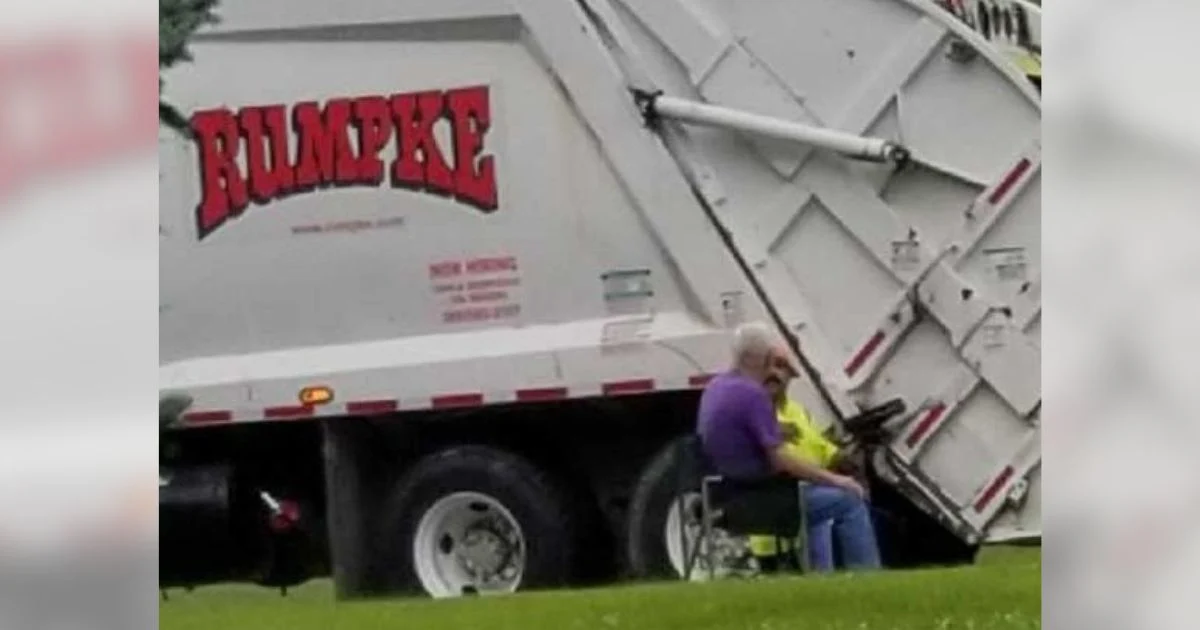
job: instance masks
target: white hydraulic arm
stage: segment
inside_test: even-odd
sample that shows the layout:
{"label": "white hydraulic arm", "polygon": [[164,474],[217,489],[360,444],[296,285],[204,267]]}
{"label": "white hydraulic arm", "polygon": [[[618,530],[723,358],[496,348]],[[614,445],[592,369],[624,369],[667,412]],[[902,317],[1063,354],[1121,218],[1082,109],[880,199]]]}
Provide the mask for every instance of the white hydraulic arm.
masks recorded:
{"label": "white hydraulic arm", "polygon": [[634,90],[634,97],[648,123],[661,119],[668,119],[690,124],[728,129],[761,136],[800,143],[837,153],[858,160],[895,163],[901,165],[909,161],[911,154],[905,147],[889,140],[861,136],[850,133],[744,111],[641,90]]}

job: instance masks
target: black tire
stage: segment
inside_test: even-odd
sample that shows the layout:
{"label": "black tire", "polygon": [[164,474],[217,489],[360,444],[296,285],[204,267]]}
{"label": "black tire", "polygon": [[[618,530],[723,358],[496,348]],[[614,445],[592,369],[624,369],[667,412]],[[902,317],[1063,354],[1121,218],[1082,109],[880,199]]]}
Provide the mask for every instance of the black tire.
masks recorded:
{"label": "black tire", "polygon": [[672,441],[655,456],[639,478],[630,504],[626,542],[626,551],[629,568],[634,577],[647,579],[678,578],[678,574],[671,564],[665,541],[664,530],[670,510],[678,491],[680,469],[679,444],[686,436]]}
{"label": "black tire", "polygon": [[385,503],[376,547],[380,552],[377,572],[389,591],[423,592],[413,562],[413,541],[420,519],[438,499],[455,492],[470,491],[490,496],[503,505],[519,523],[526,543],[526,565],[519,589],[560,587],[569,581],[575,558],[574,519],[561,490],[545,473],[523,459],[506,452],[484,446],[459,446],[430,455],[419,462],[398,481]]}

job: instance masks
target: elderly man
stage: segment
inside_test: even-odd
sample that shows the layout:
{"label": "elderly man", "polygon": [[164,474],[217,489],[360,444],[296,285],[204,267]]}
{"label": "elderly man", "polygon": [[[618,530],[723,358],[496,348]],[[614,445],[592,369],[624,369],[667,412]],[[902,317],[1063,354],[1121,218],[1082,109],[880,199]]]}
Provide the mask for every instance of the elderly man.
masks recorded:
{"label": "elderly man", "polygon": [[[818,428],[802,405],[787,396],[788,384],[799,375],[789,362],[776,362],[774,370],[765,383],[766,388],[773,402],[789,453],[827,470],[839,473],[850,474],[855,467],[849,457]],[[819,571],[831,570],[834,566],[833,543],[832,534],[835,523],[832,518],[819,522],[809,519],[807,535],[807,549],[810,566]],[[777,542],[773,537],[755,536],[750,539],[751,550],[766,571],[778,566],[780,549],[776,548]]]}
{"label": "elderly man", "polygon": [[[768,381],[792,370],[787,353],[777,336],[763,324],[749,324],[739,328],[734,335],[734,367],[709,382],[701,397],[697,428],[706,453],[719,473],[731,477],[757,477],[783,473],[806,483],[801,490],[810,528],[808,535],[820,543],[827,527],[838,542],[846,568],[872,569],[880,567],[879,552],[864,489],[851,477],[829,470],[799,454],[788,443],[766,385]],[[832,554],[822,550],[811,557],[814,570],[832,570]]]}

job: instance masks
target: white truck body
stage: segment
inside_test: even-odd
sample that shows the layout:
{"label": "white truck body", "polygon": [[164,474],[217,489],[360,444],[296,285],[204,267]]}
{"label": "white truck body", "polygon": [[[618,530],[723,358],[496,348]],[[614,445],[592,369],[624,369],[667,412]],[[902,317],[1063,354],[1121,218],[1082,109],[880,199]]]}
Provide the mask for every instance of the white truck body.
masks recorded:
{"label": "white truck body", "polygon": [[[1040,101],[1018,70],[974,32],[928,0],[585,0],[346,1],[224,0],[221,21],[192,45],[195,60],[167,74],[166,95],[202,131],[193,142],[164,131],[161,148],[161,388],[193,397],[185,427],[369,415],[695,389],[728,364],[728,333],[740,322],[764,319],[794,337],[810,372],[792,392],[823,423],[898,397],[909,407],[877,464],[901,490],[968,542],[1040,535]],[[648,129],[631,88],[894,141],[913,153],[906,167],[855,161],[799,144],[666,120]],[[954,40],[979,53],[966,61],[948,53]],[[422,111],[439,118],[426,136]]]}

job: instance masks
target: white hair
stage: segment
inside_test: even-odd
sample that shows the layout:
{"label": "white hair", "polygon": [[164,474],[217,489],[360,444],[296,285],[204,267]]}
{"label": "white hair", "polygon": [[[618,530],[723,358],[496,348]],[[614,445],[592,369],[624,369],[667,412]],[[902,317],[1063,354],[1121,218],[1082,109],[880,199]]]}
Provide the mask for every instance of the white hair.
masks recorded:
{"label": "white hair", "polygon": [[740,363],[749,357],[766,355],[777,343],[776,336],[772,329],[762,322],[753,322],[739,326],[733,334],[733,356],[735,363]]}

